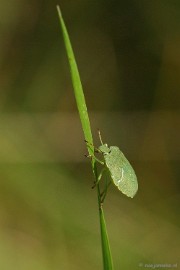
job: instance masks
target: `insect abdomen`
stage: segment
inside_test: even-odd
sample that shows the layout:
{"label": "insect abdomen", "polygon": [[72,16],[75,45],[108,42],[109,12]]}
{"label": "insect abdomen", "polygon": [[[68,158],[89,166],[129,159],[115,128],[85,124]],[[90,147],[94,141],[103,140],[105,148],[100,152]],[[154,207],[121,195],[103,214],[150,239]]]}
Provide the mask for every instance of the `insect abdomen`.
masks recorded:
{"label": "insect abdomen", "polygon": [[109,170],[112,179],[114,184],[115,184],[122,193],[129,197],[133,198],[135,195],[138,189],[138,185],[136,176],[134,171],[131,165],[119,148],[115,146],[111,146],[110,148],[111,152],[104,157],[106,165]]}

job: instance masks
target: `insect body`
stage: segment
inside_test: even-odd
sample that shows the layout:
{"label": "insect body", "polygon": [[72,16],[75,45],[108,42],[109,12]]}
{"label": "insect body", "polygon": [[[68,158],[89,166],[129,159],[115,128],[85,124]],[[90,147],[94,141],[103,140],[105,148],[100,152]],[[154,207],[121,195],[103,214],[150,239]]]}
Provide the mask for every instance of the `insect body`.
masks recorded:
{"label": "insect body", "polygon": [[136,175],[131,165],[124,155],[117,146],[110,146],[109,148],[107,144],[103,144],[97,149],[103,154],[104,158],[104,162],[108,170],[109,170],[110,176],[113,182],[122,193],[129,197],[133,198],[135,195],[138,189],[138,184]]}
{"label": "insect body", "polygon": [[[100,174],[99,173],[98,182],[99,182],[102,176],[103,171],[106,169],[108,170],[112,181],[122,193],[129,197],[133,198],[137,192],[138,188],[138,184],[136,175],[131,165],[124,155],[117,146],[110,146],[109,148],[107,144],[103,144],[100,132],[99,130],[99,137],[102,145],[97,148],[94,147],[96,151],[102,154],[104,158],[103,162],[98,159],[94,156],[94,157],[97,161],[98,162],[105,166]],[[106,195],[109,184],[106,183],[106,187],[103,193],[105,195]],[[105,198],[105,196],[102,197]]]}

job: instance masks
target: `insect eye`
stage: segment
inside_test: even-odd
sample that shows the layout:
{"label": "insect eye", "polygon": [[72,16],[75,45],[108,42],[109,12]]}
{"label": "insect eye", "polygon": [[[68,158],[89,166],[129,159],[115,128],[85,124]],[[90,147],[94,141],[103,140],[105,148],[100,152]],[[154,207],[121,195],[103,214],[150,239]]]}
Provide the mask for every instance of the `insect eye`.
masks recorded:
{"label": "insect eye", "polygon": [[103,151],[103,155],[108,155],[111,151],[112,150],[104,152]]}

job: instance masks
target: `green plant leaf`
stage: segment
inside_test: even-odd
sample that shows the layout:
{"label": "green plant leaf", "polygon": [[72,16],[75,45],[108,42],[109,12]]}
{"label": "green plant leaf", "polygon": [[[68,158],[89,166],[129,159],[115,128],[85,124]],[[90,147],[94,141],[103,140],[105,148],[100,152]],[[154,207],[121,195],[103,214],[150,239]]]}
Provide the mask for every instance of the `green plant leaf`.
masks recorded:
{"label": "green plant leaf", "polygon": [[62,16],[59,6],[57,6],[59,16],[63,35],[65,45],[68,58],[69,62],[70,69],[73,87],[77,105],[80,117],[83,130],[85,137],[85,138],[88,142],[93,143],[91,130],[90,125],[89,117],[87,112],[87,108],[81,82],[79,73],[76,62],[71,44],[67,30],[63,19]]}
{"label": "green plant leaf", "polygon": [[[71,44],[69,37],[59,6],[57,6],[57,9],[62,30],[66,51],[68,57],[73,87],[80,118],[84,135],[86,140],[92,144],[93,144],[92,134],[90,124],[87,108],[84,95],[82,86],[78,69],[76,62]],[[107,231],[106,226],[103,209],[101,203],[100,188],[98,184],[97,186],[97,194],[98,200],[99,214],[101,234],[102,251],[103,257],[103,262],[104,270],[113,270],[113,265],[110,248]],[[93,172],[97,182],[98,175],[97,173],[96,162],[93,158],[92,160],[92,166]],[[90,154],[94,154],[94,150],[93,147],[88,147],[88,150]]]}

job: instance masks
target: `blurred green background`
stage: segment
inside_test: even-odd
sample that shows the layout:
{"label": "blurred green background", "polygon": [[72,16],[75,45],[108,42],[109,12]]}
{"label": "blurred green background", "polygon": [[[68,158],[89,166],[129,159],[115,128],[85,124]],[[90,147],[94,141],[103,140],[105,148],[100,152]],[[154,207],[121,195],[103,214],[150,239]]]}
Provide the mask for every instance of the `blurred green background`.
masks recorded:
{"label": "blurred green background", "polygon": [[103,139],[110,145],[118,145],[128,158],[135,169],[139,182],[139,191],[133,200],[125,197],[112,185],[108,193],[104,206],[115,269],[146,269],[159,264],[165,265],[155,269],[180,269],[179,251],[180,245],[180,220],[179,216],[180,188],[179,182],[180,172],[179,138],[180,66],[180,1],[156,0],[147,1],[135,0],[94,1],[82,0],[75,1],[33,0],[1,0],[0,7],[0,182],[0,269],[45,270],[68,269],[79,270],[102,269],[101,249],[96,191],[91,189],[93,178],[89,161],[83,156],[87,152],[73,94],[68,65],[56,9],[56,4],[60,3],[64,18],[68,28],[82,79],[95,141],[98,146],[97,128],[101,129]]}

